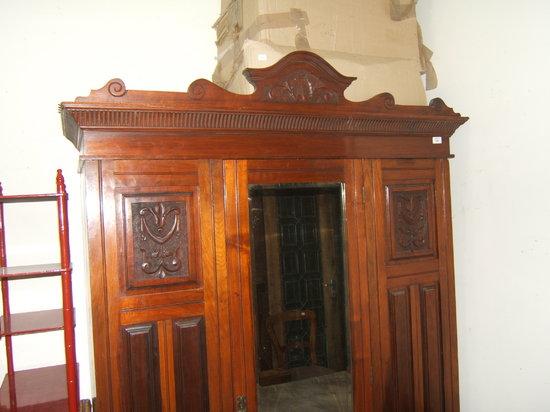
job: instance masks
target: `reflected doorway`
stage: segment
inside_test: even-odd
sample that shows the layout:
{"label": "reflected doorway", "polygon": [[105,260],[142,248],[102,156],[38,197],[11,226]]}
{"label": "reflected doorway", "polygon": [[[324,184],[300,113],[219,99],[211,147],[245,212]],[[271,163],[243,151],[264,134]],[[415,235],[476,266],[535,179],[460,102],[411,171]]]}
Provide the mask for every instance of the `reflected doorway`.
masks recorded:
{"label": "reflected doorway", "polygon": [[332,184],[285,184],[273,186],[252,185],[249,189],[250,230],[251,238],[251,257],[255,328],[256,360],[259,410],[263,412],[298,410],[333,411],[352,411],[351,352],[349,342],[347,280],[345,269],[345,241],[343,219],[343,184]]}

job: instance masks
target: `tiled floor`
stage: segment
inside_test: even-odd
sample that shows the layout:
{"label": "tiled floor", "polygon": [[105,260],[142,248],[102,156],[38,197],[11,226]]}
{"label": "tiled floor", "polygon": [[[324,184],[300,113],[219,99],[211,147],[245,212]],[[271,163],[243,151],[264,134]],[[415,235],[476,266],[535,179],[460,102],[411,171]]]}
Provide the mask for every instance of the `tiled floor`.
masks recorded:
{"label": "tiled floor", "polygon": [[327,412],[347,412],[353,410],[352,397],[352,385],[351,376],[347,371],[342,371],[331,374],[277,385],[258,387],[259,403],[259,412],[287,412],[291,411],[310,412],[324,411]]}

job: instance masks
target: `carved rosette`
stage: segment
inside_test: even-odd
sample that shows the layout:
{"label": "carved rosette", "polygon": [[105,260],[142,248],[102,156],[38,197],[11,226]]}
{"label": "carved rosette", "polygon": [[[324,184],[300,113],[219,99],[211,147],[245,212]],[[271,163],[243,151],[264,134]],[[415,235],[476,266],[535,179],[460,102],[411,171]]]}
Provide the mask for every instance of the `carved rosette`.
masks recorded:
{"label": "carved rosette", "polygon": [[124,82],[120,79],[116,78],[118,79],[113,79],[108,82],[106,86],[108,91],[112,96],[116,97],[120,97],[125,95],[127,91]]}
{"label": "carved rosette", "polygon": [[303,103],[326,104],[337,104],[339,101],[338,92],[327,87],[323,81],[313,74],[305,70],[299,70],[287,76],[277,83],[270,87],[265,87],[265,94],[263,100],[266,101],[282,103]]}
{"label": "carved rosette", "polygon": [[394,228],[395,244],[397,252],[413,253],[426,250],[429,246],[428,201],[426,190],[416,190],[414,191],[404,191],[394,193],[393,201],[395,227]]}
{"label": "carved rosette", "polygon": [[166,277],[183,276],[188,276],[188,240],[186,230],[186,209],[184,203],[176,202],[141,202],[132,204],[132,224],[134,243],[134,273],[136,279],[162,279]]}

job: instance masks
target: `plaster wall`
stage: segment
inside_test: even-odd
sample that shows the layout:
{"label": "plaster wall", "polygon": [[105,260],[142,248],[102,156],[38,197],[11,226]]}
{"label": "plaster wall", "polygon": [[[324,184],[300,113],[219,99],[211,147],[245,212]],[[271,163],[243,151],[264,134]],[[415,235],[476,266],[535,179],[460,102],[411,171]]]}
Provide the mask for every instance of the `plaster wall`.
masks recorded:
{"label": "plaster wall", "polygon": [[457,156],[451,162],[458,329],[461,407],[463,411],[479,412],[542,412],[550,410],[550,200],[550,145],[547,110],[550,87],[548,76],[550,64],[550,3],[544,0],[513,1],[509,0],[465,0],[459,1],[421,0],[416,9],[426,42],[435,51],[432,61],[438,74],[439,86],[430,96],[439,96],[470,119],[451,140],[452,152]]}
{"label": "plaster wall", "polygon": [[[77,96],[88,95],[90,89],[101,88],[110,78],[121,77],[129,89],[170,90],[185,91],[192,80],[212,74],[216,63],[215,34],[210,25],[219,17],[220,1],[166,0],[155,2],[139,0],[96,1],[72,0],[28,0],[22,1],[0,0],[0,178],[6,194],[50,192],[55,190],[55,169],[63,168],[69,195],[71,250],[74,269],[73,285],[76,314],[77,355],[80,366],[81,398],[89,398],[94,394],[88,278],[85,267],[84,224],[84,201],[81,190],[81,176],[77,173],[78,152],[63,135],[57,107],[60,102],[73,100]],[[55,208],[34,205],[15,210],[11,205],[6,208],[9,249],[8,254],[11,265],[59,261],[58,255]],[[64,363],[62,332],[15,337],[15,369],[22,369]],[[60,300],[59,280],[54,278],[46,280],[18,281],[12,288],[12,311],[17,312],[58,307]],[[5,359],[2,339],[0,364],[5,372]]]}

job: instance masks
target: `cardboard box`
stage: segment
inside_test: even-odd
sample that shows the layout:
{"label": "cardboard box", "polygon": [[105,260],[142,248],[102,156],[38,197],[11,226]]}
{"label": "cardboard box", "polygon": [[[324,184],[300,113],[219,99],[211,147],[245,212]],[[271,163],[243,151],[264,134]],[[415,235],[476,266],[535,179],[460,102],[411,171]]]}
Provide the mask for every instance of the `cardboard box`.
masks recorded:
{"label": "cardboard box", "polygon": [[426,97],[421,76],[423,61],[420,54],[418,25],[414,13],[409,17],[398,20],[392,19],[390,0],[240,0],[229,2],[222,0],[222,5],[227,4],[225,11],[215,24],[218,36],[218,66],[212,79],[222,87],[237,93],[249,93],[253,90],[240,73],[247,67],[265,67],[273,64],[289,52],[299,49],[312,51],[323,57],[342,74],[359,78],[346,90],[347,99],[358,101],[367,99],[379,93],[391,92],[399,104],[426,104]]}

